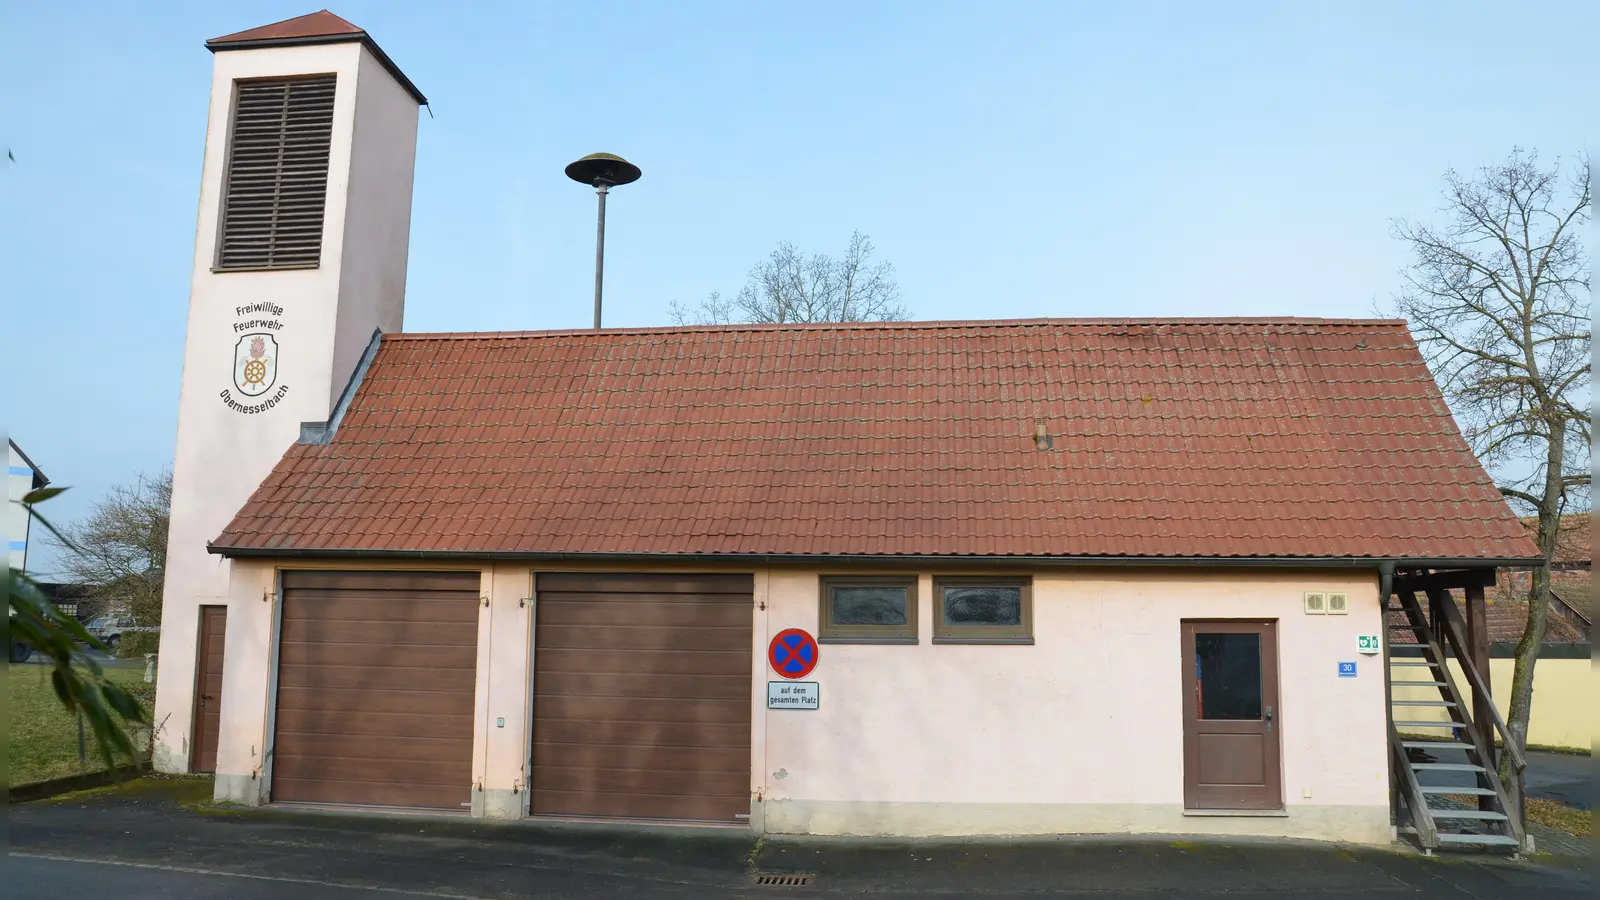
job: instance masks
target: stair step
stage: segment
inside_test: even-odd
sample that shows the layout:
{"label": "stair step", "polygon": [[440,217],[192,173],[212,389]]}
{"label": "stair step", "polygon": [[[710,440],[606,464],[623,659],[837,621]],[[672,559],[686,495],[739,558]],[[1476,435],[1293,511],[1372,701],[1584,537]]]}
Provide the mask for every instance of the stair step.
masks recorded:
{"label": "stair step", "polygon": [[1429,741],[1425,740],[1418,741],[1410,740],[1402,740],[1401,743],[1404,748],[1413,749],[1457,749],[1468,750],[1473,749],[1471,745],[1464,742],[1448,740]]}
{"label": "stair step", "polygon": [[1441,771],[1464,772],[1476,772],[1481,773],[1486,771],[1484,767],[1471,764],[1443,763],[1412,763],[1411,768],[1415,771]]}
{"label": "stair step", "polygon": [[1488,834],[1466,834],[1440,833],[1436,836],[1441,844],[1475,845],[1519,847],[1521,843],[1516,839],[1508,836]]}
{"label": "stair step", "polygon": [[1419,785],[1420,792],[1425,795],[1456,795],[1479,796],[1496,796],[1495,792],[1490,789],[1474,787],[1461,787],[1442,785]]}
{"label": "stair step", "polygon": [[1437,664],[1424,659],[1408,658],[1406,659],[1391,659],[1389,664],[1392,668],[1394,666],[1411,667],[1433,667]]}
{"label": "stair step", "polygon": [[1452,729],[1464,727],[1460,724],[1452,721],[1435,722],[1419,721],[1408,721],[1396,720],[1392,723],[1397,727],[1416,727],[1439,728],[1448,728]]}
{"label": "stair step", "polygon": [[1438,700],[1394,700],[1391,704],[1396,706],[1429,707],[1454,707],[1458,705],[1454,701]]}
{"label": "stair step", "polygon": [[1433,681],[1391,681],[1391,686],[1426,687],[1448,687],[1448,682]]}
{"label": "stair step", "polygon": [[1507,817],[1502,813],[1489,811],[1438,809],[1429,806],[1428,810],[1434,819],[1466,819],[1484,821],[1506,821]]}
{"label": "stair step", "polygon": [[1392,648],[1419,648],[1426,647],[1426,644],[1414,642],[1397,642],[1391,641],[1389,646]]}

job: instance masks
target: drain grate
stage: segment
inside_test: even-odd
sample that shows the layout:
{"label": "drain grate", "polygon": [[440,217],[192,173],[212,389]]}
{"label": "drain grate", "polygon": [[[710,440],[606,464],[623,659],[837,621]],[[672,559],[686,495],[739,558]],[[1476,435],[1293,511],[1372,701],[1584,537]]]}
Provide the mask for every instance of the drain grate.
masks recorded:
{"label": "drain grate", "polygon": [[815,876],[808,874],[776,873],[756,874],[755,883],[759,886],[807,886],[812,884]]}

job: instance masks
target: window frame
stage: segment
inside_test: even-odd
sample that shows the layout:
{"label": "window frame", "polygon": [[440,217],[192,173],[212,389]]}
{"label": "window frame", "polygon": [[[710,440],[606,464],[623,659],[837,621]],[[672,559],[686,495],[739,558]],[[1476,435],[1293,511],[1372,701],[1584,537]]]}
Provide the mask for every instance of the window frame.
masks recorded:
{"label": "window frame", "polygon": [[[1031,645],[1035,643],[1033,632],[1032,576],[938,576],[933,579],[933,644],[966,644]],[[1020,587],[1020,623],[1016,625],[950,625],[946,623],[944,591],[949,587]]]}
{"label": "window frame", "polygon": [[[912,645],[919,643],[919,618],[918,575],[824,575],[819,578],[819,601],[818,642],[844,644],[889,644]],[[886,587],[903,587],[906,591],[906,623],[902,625],[834,625],[831,620],[831,601],[834,589],[841,587]]]}

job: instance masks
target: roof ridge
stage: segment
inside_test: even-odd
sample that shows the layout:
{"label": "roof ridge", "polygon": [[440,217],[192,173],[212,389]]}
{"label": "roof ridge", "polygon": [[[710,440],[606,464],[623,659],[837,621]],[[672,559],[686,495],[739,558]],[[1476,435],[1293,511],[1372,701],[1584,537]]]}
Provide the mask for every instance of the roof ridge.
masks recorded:
{"label": "roof ridge", "polygon": [[1323,326],[1384,328],[1407,327],[1404,319],[1375,319],[1292,317],[1184,317],[1158,318],[1102,317],[974,320],[932,320],[892,322],[763,323],[751,324],[644,326],[592,329],[588,328],[462,332],[404,332],[385,335],[385,340],[459,340],[655,334],[809,331],[880,331],[1069,326],[1088,328],[1092,327],[1193,325],[1206,326]]}

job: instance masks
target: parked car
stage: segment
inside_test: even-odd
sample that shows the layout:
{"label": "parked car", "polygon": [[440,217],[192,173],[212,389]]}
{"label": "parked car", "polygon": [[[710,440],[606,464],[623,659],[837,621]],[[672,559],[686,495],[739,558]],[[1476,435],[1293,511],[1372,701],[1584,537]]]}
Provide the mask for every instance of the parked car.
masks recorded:
{"label": "parked car", "polygon": [[88,621],[85,626],[87,631],[101,641],[114,654],[120,646],[124,634],[143,631],[155,631],[159,629],[146,626],[138,626],[131,615],[123,614],[103,614]]}

